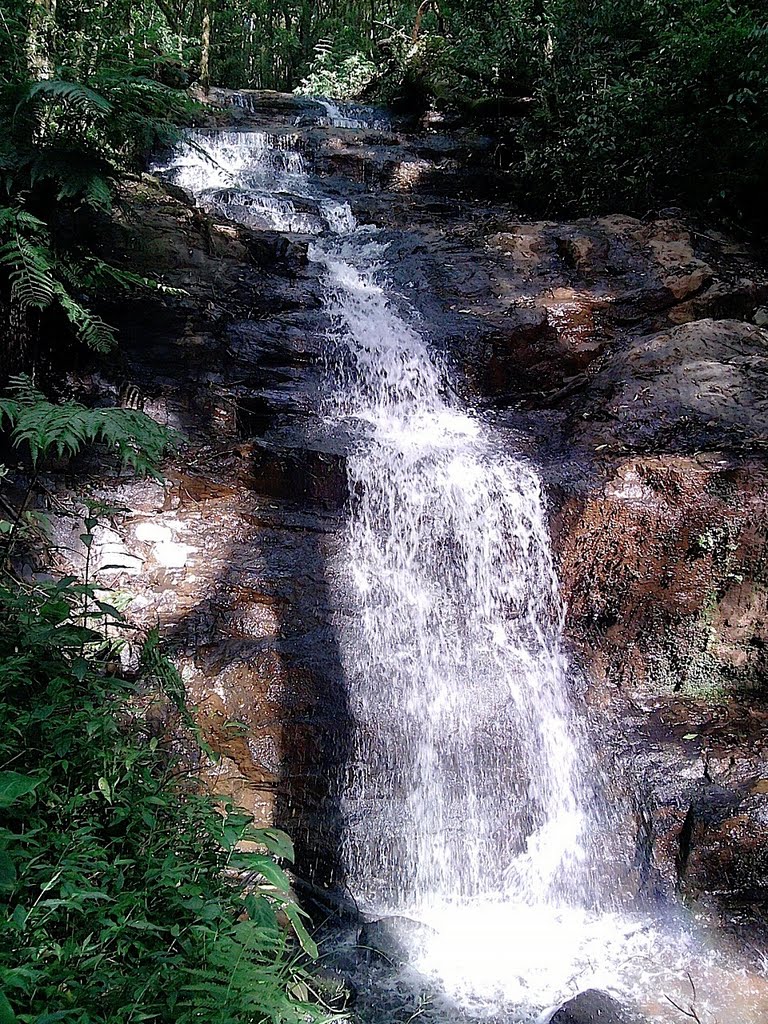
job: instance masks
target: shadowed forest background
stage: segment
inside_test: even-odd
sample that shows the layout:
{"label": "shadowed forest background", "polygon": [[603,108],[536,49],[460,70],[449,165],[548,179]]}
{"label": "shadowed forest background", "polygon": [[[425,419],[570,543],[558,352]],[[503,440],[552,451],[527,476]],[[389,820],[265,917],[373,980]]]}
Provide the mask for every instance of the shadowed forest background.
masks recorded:
{"label": "shadowed forest background", "polygon": [[768,167],[766,93],[768,86],[768,28],[762,3],[719,0],[590,0],[586,2],[507,0],[426,0],[422,3],[281,2],[90,4],[59,2],[4,4],[0,46],[6,94],[41,76],[110,90],[122,76],[125,87],[138,79],[180,89],[196,81],[237,89],[301,90],[336,97],[366,97],[413,113],[431,107],[498,124],[511,114],[527,114],[499,149],[499,162],[510,172],[511,186],[520,196],[546,208],[591,213],[612,207],[642,213],[660,202],[693,205],[717,217],[750,228],[753,216],[765,217],[761,184]]}

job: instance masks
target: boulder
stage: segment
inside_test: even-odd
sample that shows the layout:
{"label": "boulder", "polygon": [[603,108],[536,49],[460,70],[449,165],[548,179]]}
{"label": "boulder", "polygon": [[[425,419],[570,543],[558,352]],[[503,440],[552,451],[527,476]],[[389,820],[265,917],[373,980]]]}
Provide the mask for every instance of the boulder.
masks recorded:
{"label": "boulder", "polygon": [[642,1019],[636,1011],[628,1008],[606,993],[595,989],[589,989],[579,994],[562,1005],[549,1019],[548,1024],[643,1024]]}

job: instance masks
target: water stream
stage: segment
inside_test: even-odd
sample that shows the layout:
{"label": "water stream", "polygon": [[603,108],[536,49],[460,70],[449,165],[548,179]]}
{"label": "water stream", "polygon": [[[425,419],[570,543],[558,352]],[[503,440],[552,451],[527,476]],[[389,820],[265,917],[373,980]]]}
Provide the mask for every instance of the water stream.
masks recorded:
{"label": "water stream", "polygon": [[[636,1000],[646,1012],[668,1021],[685,1020],[664,997],[691,1001],[686,971],[696,971],[698,1010],[703,1024],[752,1024],[732,994],[762,983],[716,950],[673,908],[663,919],[622,899],[622,866],[632,857],[622,808],[605,799],[600,766],[585,731],[562,641],[563,611],[551,554],[542,489],[535,468],[453,395],[446,374],[420,331],[415,311],[394,293],[388,278],[386,245],[375,229],[358,226],[348,204],[329,197],[307,173],[291,133],[230,132],[194,133],[161,171],[191,193],[202,207],[254,227],[313,235],[308,255],[321,271],[328,328],[328,395],[320,409],[327,431],[352,438],[347,457],[350,503],[342,553],[329,575],[346,612],[335,622],[354,727],[351,754],[337,781],[344,824],[341,858],[349,887],[366,915],[411,917],[428,926],[413,941],[411,962],[397,981],[407,987],[427,983],[438,1021],[503,1016],[506,1022],[548,1020],[546,1011],[577,991],[594,985]],[[323,101],[324,118],[344,129],[349,119]]]}

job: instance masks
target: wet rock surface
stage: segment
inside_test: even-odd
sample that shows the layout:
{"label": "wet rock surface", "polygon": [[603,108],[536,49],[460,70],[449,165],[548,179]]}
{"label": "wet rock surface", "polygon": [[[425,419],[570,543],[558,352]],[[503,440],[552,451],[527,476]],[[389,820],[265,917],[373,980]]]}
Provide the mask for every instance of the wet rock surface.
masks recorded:
{"label": "wet rock surface", "polygon": [[[551,498],[551,521],[568,615],[569,638],[604,754],[637,790],[639,834],[649,892],[680,890],[747,928],[759,926],[766,898],[768,738],[765,704],[768,639],[768,336],[760,310],[768,301],[768,275],[757,254],[709,230],[696,230],[673,213],[644,221],[618,215],[568,223],[529,220],[502,202],[488,141],[475,133],[322,128],[313,102],[274,95],[212,115],[211,122],[281,133],[297,142],[328,194],[344,193],[359,219],[380,227],[394,292],[415,305],[458,390],[542,468]],[[158,277],[175,292],[141,295],[103,312],[121,328],[122,363],[71,381],[78,397],[138,405],[187,437],[165,488],[153,482],[93,481],[92,494],[132,509],[120,534],[104,538],[105,566],[119,553],[126,569],[106,571],[104,580],[136,595],[130,611],[140,625],[158,622],[174,646],[205,736],[222,758],[202,767],[211,785],[294,832],[303,869],[330,879],[337,839],[328,779],[345,756],[347,711],[333,632],[327,584],[339,547],[346,493],[344,442],[329,443],[322,430],[323,359],[327,344],[316,269],[307,259],[308,237],[248,229],[202,214],[181,192],[148,176],[130,186],[103,245],[132,269]]]}
{"label": "wet rock surface", "polygon": [[608,994],[598,990],[590,989],[569,1000],[549,1018],[548,1024],[643,1024],[643,1020],[638,1013],[624,1006]]}

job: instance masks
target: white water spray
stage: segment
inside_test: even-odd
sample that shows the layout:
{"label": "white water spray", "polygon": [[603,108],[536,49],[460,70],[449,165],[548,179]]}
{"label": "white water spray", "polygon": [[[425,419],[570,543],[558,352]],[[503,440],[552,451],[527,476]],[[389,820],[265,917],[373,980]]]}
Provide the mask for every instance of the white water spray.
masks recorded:
{"label": "white water spray", "polygon": [[347,129],[385,131],[391,129],[390,121],[378,112],[374,113],[370,109],[350,104],[341,105],[336,101],[325,98],[317,98],[315,102],[323,109],[324,113],[323,121],[327,127]]}
{"label": "white water spray", "polygon": [[154,169],[191,194],[202,208],[256,229],[269,229],[300,234],[318,234],[326,230],[349,230],[353,225],[348,204],[316,199],[310,185],[303,158],[290,135],[279,135],[256,131],[235,132],[231,131],[209,132],[191,131],[168,161]]}

